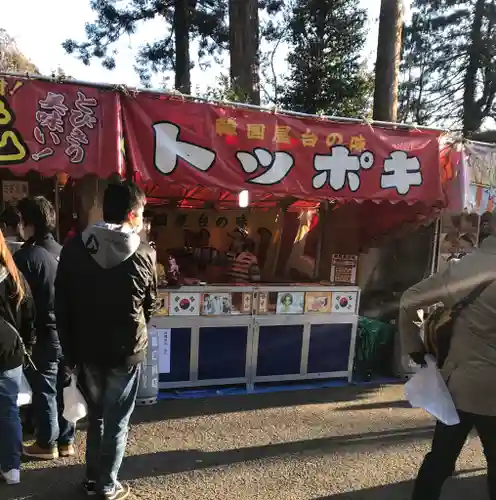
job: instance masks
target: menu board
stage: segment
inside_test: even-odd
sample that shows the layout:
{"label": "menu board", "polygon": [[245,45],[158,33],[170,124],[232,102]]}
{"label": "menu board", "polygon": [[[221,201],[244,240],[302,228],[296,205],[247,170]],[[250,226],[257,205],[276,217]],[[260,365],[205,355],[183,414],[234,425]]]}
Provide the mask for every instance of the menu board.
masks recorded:
{"label": "menu board", "polygon": [[268,294],[265,292],[259,292],[258,295],[258,302],[257,313],[260,314],[267,314],[268,312]]}
{"label": "menu board", "polygon": [[305,296],[305,312],[314,313],[331,313],[331,301],[332,293],[323,291],[321,292],[307,292]]}
{"label": "menu board", "polygon": [[333,283],[352,285],[356,284],[358,257],[357,255],[349,254],[333,254],[331,260],[331,272],[330,281]]}
{"label": "menu board", "polygon": [[242,296],[242,308],[241,313],[244,314],[250,314],[252,311],[252,293],[243,293]]}

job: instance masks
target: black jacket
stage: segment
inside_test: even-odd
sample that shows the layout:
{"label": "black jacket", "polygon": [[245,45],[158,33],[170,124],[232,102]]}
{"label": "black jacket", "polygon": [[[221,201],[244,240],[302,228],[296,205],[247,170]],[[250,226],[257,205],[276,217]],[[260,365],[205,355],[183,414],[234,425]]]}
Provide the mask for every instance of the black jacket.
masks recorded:
{"label": "black jacket", "polygon": [[14,255],[14,259],[18,268],[24,275],[30,286],[36,307],[36,335],[39,342],[47,340],[56,343],[58,339],[55,316],[55,291],[54,287],[59,257],[62,247],[55,240],[50,233],[41,238],[28,240]]}
{"label": "black jacket", "polygon": [[102,223],[89,228],[79,235],[68,241],[61,254],[56,283],[56,318],[65,358],[70,365],[86,364],[111,368],[141,362],[145,359],[148,340],[147,323],[157,307],[157,282],[155,253],[148,245],[141,242],[138,235],[127,231],[119,226]]}
{"label": "black jacket", "polygon": [[[17,330],[21,337],[27,349],[31,349],[35,341],[35,331],[34,326],[35,312],[34,303],[29,286],[23,276],[21,276],[25,292],[25,296],[18,308],[16,300],[13,296],[14,283],[10,275],[5,267],[0,266],[0,316]],[[0,320],[0,372],[12,369],[22,365],[24,356],[21,344],[15,332],[4,323],[4,321]]]}

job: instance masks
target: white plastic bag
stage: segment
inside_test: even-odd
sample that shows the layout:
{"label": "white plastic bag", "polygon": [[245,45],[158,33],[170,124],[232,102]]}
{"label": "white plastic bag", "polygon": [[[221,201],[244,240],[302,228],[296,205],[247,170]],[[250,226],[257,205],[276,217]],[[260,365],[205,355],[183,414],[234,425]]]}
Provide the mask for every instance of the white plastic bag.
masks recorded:
{"label": "white plastic bag", "polygon": [[460,424],[459,416],[449,391],[437,367],[435,359],[431,356],[426,356],[426,360],[427,366],[419,369],[405,385],[404,389],[406,398],[413,407],[422,408],[438,420],[448,426]]}
{"label": "white plastic bag", "polygon": [[87,415],[87,405],[83,396],[77,386],[77,379],[74,373],[71,377],[71,382],[69,386],[64,388],[63,392],[64,408],[63,416],[68,422],[75,423],[83,418]]}
{"label": "white plastic bag", "polygon": [[32,390],[28,381],[23,371],[21,380],[20,387],[17,399],[17,404],[20,408],[20,406],[30,405],[32,402]]}

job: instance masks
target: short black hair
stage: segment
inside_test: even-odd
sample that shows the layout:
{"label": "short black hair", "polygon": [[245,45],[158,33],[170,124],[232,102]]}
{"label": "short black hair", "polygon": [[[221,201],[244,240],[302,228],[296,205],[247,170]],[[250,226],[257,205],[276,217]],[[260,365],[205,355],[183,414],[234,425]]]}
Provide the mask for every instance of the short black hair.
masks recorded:
{"label": "short black hair", "polygon": [[6,227],[13,228],[17,228],[21,221],[21,215],[19,211],[15,206],[8,205],[4,211],[0,216],[0,223],[3,223]]}
{"label": "short black hair", "polygon": [[31,197],[20,200],[17,206],[21,216],[22,222],[24,226],[34,226],[34,237],[41,237],[53,232],[56,227],[56,214],[54,206],[49,200],[42,196],[38,196],[34,197]]}
{"label": "short black hair", "polygon": [[254,253],[256,248],[256,245],[253,239],[247,238],[244,242],[243,248],[245,249],[243,250],[251,253]]}
{"label": "short black hair", "polygon": [[134,183],[130,181],[120,181],[120,182],[109,184],[104,193],[103,204],[103,218],[106,223],[121,224],[127,221],[128,215],[132,211],[146,205],[146,197],[143,191]]}

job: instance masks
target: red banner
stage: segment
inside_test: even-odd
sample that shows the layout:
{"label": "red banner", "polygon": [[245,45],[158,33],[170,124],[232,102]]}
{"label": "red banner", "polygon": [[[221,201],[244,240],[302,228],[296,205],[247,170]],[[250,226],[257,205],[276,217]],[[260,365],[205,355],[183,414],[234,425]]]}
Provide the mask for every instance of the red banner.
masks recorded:
{"label": "red banner", "polygon": [[80,177],[86,174],[94,173],[100,177],[107,177],[116,172],[123,173],[123,160],[121,152],[121,135],[120,97],[117,92],[67,83],[61,84],[21,78],[5,77],[0,76],[0,167],[8,168],[15,173],[21,175],[33,169],[46,176],[50,176],[62,171],[73,177]]}
{"label": "red banner", "polygon": [[140,179],[151,189],[151,194],[158,197],[180,197],[186,195],[200,199],[222,199],[225,193],[248,190],[252,199],[291,197],[310,200],[364,200],[435,204],[444,201],[439,164],[438,132],[376,128],[367,124],[341,123],[240,108],[226,107],[186,101],[181,98],[145,93],[133,97],[123,95],[122,100],[128,160]]}

